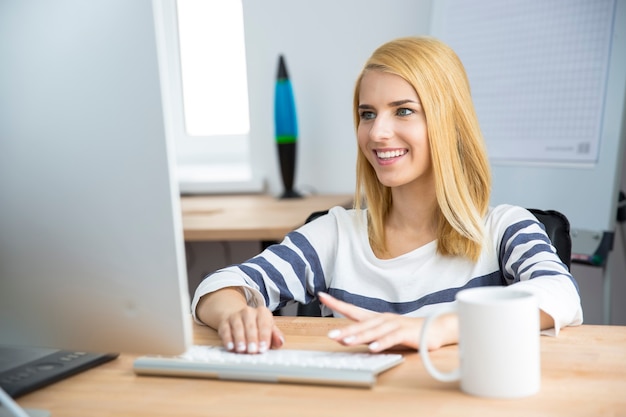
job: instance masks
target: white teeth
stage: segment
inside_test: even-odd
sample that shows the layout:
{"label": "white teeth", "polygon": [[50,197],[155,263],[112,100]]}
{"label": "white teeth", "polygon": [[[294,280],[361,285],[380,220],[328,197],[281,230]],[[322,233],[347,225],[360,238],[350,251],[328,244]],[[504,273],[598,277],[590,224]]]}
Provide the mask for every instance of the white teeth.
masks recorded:
{"label": "white teeth", "polygon": [[385,152],[376,151],[378,158],[383,159],[388,159],[401,156],[407,153],[407,152],[406,148],[402,150],[384,151]]}

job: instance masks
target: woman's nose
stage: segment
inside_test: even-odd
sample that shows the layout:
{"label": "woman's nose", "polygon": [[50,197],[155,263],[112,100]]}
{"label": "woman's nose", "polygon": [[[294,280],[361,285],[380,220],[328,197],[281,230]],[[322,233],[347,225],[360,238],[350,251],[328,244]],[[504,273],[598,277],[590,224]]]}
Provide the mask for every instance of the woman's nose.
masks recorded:
{"label": "woman's nose", "polygon": [[393,134],[393,126],[391,121],[388,117],[379,114],[374,121],[370,130],[370,138],[373,140],[380,141],[389,139]]}

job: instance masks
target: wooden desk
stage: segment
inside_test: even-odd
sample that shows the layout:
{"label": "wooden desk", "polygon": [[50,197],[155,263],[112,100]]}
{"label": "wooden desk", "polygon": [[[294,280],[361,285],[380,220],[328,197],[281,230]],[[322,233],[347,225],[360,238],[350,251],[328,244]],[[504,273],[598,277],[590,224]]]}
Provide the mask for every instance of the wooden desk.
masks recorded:
{"label": "wooden desk", "polygon": [[[541,337],[542,371],[542,387],[540,393],[528,398],[512,400],[495,400],[472,397],[461,392],[455,383],[448,384],[435,381],[426,373],[417,352],[405,352],[406,362],[382,374],[373,389],[243,382],[179,378],[136,376],[132,370],[133,356],[121,355],[118,359],[20,398],[18,402],[22,407],[48,409],[53,417],[68,416],[86,417],[95,416],[240,416],[247,417],[280,416],[357,416],[361,417],[412,416],[478,416],[483,417],[520,416],[564,416],[573,417],[626,416],[626,326],[583,326],[564,329],[558,338]],[[286,334],[286,348],[341,350],[346,349],[325,337],[329,330],[343,322],[339,319],[292,317],[276,317],[277,323]],[[441,369],[450,369],[457,361],[457,346],[449,346],[432,353],[432,359]],[[216,333],[205,327],[195,326],[196,343],[218,344]]]}
{"label": "wooden desk", "polygon": [[253,195],[185,196],[181,198],[182,217],[185,241],[240,240],[281,241],[285,235],[303,224],[309,214],[315,211],[325,210],[335,206],[352,207],[353,195],[342,194],[332,195],[313,195],[298,199],[280,199],[272,195]]}

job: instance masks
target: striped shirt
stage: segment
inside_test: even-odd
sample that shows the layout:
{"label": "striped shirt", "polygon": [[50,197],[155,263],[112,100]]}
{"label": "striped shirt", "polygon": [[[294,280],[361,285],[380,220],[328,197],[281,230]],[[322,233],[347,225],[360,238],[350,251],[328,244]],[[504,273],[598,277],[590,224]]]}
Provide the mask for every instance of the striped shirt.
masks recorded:
{"label": "striped shirt", "polygon": [[[560,260],[541,223],[526,209],[508,204],[490,208],[485,218],[485,234],[487,238],[477,263],[461,257],[443,256],[437,253],[437,242],[433,241],[407,253],[392,259],[378,259],[373,252],[368,240],[366,212],[335,207],[326,214],[288,234],[280,244],[272,245],[250,260],[218,270],[205,278],[197,288],[192,305],[193,314],[200,296],[228,286],[244,286],[248,304],[252,306],[264,305],[274,311],[294,302],[309,303],[320,290],[339,299],[373,311],[395,313],[410,316],[425,316],[441,305],[454,302],[455,294],[462,289],[479,286],[511,286],[531,292],[537,296],[540,308],[555,319],[555,328],[547,334],[557,334],[562,326],[582,324],[582,310],[577,284],[565,265]],[[334,314],[322,305],[322,315]]]}

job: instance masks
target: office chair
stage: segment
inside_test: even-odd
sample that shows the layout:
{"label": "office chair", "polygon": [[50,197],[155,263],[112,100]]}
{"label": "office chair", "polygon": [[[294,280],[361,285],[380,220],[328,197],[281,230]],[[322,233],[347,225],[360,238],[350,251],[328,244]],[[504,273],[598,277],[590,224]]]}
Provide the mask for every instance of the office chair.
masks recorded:
{"label": "office chair", "polygon": [[[571,263],[571,250],[572,244],[570,232],[570,223],[565,215],[555,210],[543,210],[530,208],[529,210],[543,225],[547,234],[556,250],[557,254],[563,263],[570,269]],[[297,316],[317,317],[321,316],[320,302],[316,299],[308,304],[298,304]],[[306,220],[305,224],[327,213],[327,210],[313,212]]]}

